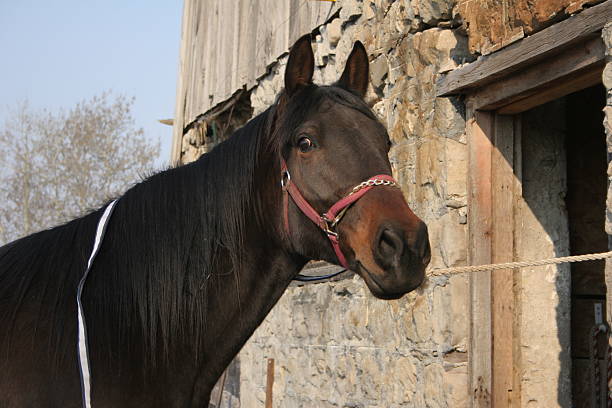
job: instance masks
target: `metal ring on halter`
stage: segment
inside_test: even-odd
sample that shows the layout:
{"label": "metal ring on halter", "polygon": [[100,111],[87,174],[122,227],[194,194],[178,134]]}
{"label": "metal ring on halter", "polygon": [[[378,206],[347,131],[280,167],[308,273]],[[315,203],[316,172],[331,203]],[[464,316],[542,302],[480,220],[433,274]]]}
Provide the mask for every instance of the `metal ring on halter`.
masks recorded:
{"label": "metal ring on halter", "polygon": [[336,237],[338,237],[338,233],[332,229],[336,225],[331,223],[334,221],[328,220],[326,216],[321,216],[322,221],[325,226],[326,227],[322,228],[324,232],[328,235]]}
{"label": "metal ring on halter", "polygon": [[291,178],[290,174],[288,170],[284,170],[281,177],[281,188],[284,189],[288,186],[291,180]]}

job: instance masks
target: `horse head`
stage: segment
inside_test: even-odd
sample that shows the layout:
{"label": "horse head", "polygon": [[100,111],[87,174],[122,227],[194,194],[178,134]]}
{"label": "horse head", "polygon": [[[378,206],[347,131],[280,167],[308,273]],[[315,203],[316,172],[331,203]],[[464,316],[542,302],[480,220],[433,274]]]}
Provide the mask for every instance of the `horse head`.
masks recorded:
{"label": "horse head", "polygon": [[426,225],[410,209],[402,193],[392,178],[388,154],[391,144],[387,131],[364,101],[369,79],[368,56],[361,42],[356,42],[339,81],[330,86],[313,85],[314,58],[309,35],[299,39],[291,49],[285,73],[285,88],[277,104],[277,119],[274,133],[279,141],[279,151],[281,166],[281,183],[285,191],[283,225],[287,238],[287,250],[307,259],[321,259],[348,267],[362,277],[374,296],[385,299],[395,299],[416,288],[422,283],[425,269],[430,259],[430,248]]}

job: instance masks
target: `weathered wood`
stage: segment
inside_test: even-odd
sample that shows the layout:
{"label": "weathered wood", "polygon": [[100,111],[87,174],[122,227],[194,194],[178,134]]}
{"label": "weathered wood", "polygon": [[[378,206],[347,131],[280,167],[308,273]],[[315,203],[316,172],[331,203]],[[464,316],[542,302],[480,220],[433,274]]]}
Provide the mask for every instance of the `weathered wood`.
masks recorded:
{"label": "weathered wood", "polygon": [[471,98],[475,109],[486,110],[494,110],[526,98],[530,98],[546,89],[559,88],[559,91],[573,82],[573,77],[578,76],[586,70],[602,69],[605,56],[605,48],[601,38],[594,38],[583,43],[578,44],[551,58],[524,69],[511,76],[499,80],[475,92]]}
{"label": "weathered wood", "polygon": [[[514,257],[514,174],[513,168],[514,162],[514,120],[513,116],[495,115],[494,136],[494,147],[492,151],[491,169],[492,199],[492,263],[512,262]],[[514,330],[514,273],[512,269],[496,271],[491,277],[492,319],[492,394],[493,406],[497,408],[512,407],[515,397],[513,386],[514,355],[513,350]]]}
{"label": "weathered wood", "polygon": [[553,100],[560,98],[569,94],[589,87],[597,84],[601,82],[603,67],[603,63],[576,73],[566,79],[552,83],[546,88],[539,91],[525,98],[509,104],[497,110],[501,114],[505,114],[509,115],[524,112],[537,106],[542,105]]}
{"label": "weathered wood", "polygon": [[[468,120],[466,125],[468,138],[468,239],[469,244],[468,261],[469,265],[487,264],[492,262],[491,253],[491,165],[493,121],[493,114],[486,112],[475,112],[468,107]],[[470,351],[469,368],[470,396],[473,406],[482,408],[491,406],[491,393],[492,389],[491,374],[491,271],[472,273],[469,278],[470,292]]]}
{"label": "weathered wood", "polygon": [[189,41],[185,41],[186,38],[192,38],[192,14],[186,3],[183,10],[181,33],[181,44],[179,56],[177,90],[175,104],[175,119],[173,129],[173,137],[171,149],[171,164],[180,164],[184,120],[184,116],[186,97],[186,79],[190,65],[189,62],[190,55],[187,51]]}
{"label": "weathered wood", "polygon": [[[513,407],[522,407],[522,395],[521,386],[522,382],[521,323],[520,317],[522,312],[522,278],[521,269],[516,269],[513,274],[514,315],[513,322],[513,358],[512,362],[513,372]],[[514,233],[513,242],[513,258],[517,260],[517,255],[518,249],[522,243],[522,236],[515,232],[521,230],[520,204],[522,201],[522,182],[523,178],[522,161],[522,115],[513,115],[514,122],[513,125],[514,130],[513,135],[514,146],[513,155],[513,169],[514,173],[513,184],[513,229]]]}
{"label": "weathered wood", "polygon": [[173,135],[172,158],[173,162],[180,161],[183,126],[193,121],[196,117],[229,98],[237,90],[243,88],[250,89],[275,61],[287,52],[290,46],[296,38],[324,23],[340,7],[333,2],[308,1],[242,0],[229,1],[223,0],[185,0],[184,6],[175,116],[175,127]]}
{"label": "weathered wood", "polygon": [[553,55],[572,45],[596,35],[608,21],[612,21],[612,0],[607,1],[584,11],[490,55],[481,57],[476,61],[453,71],[440,78],[437,83],[437,96],[446,96],[464,92],[469,89],[485,85]]}
{"label": "weathered wood", "polygon": [[266,389],[266,393],[265,408],[272,408],[273,404],[273,394],[274,372],[274,359],[270,358],[267,362],[267,368]]}

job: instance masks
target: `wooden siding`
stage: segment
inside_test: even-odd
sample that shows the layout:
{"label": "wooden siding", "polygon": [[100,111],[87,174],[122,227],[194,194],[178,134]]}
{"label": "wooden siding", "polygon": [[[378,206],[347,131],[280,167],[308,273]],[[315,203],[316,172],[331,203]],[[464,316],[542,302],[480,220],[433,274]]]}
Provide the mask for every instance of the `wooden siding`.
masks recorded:
{"label": "wooden siding", "polygon": [[311,31],[326,21],[337,11],[338,7],[335,2],[306,0],[289,0],[285,1],[271,0],[185,0],[184,4],[173,144],[172,158],[175,162],[180,156],[182,130],[185,125],[220,102],[228,98],[237,90],[244,87],[251,88],[259,77],[266,73],[267,67],[288,51],[291,44],[300,36]]}

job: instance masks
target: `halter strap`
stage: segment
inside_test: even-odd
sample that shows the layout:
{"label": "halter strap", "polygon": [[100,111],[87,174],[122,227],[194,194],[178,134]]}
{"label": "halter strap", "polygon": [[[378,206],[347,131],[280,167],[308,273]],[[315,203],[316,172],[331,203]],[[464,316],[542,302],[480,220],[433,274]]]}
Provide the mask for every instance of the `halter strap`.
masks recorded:
{"label": "halter strap", "polygon": [[329,240],[340,264],[347,269],[349,268],[348,263],[340,247],[338,234],[335,229],[338,224],[350,206],[374,187],[384,185],[397,187],[397,183],[391,176],[383,174],[374,176],[354,187],[350,193],[333,204],[328,211],[321,215],[313,208],[303,196],[295,184],[291,182],[291,177],[285,160],[281,158],[281,186],[284,192],[283,204],[284,210],[283,218],[286,232],[288,236],[290,232],[288,216],[288,199],[287,195],[291,196],[295,204],[301,211],[306,216],[325,233]]}

